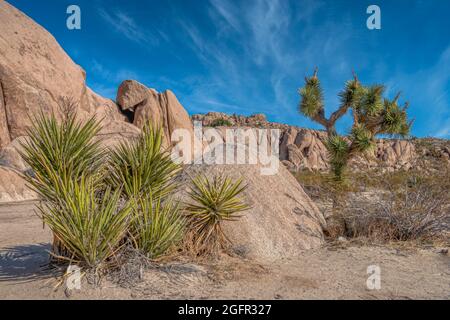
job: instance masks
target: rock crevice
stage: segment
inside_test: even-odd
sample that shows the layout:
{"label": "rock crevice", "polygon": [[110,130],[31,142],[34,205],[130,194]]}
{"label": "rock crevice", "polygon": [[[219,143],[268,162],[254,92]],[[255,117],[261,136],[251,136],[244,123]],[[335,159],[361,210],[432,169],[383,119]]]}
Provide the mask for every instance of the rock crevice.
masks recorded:
{"label": "rock crevice", "polygon": [[0,80],[0,150],[11,142],[10,127],[9,129],[8,113],[7,111],[5,98],[3,92],[3,85],[1,79]]}

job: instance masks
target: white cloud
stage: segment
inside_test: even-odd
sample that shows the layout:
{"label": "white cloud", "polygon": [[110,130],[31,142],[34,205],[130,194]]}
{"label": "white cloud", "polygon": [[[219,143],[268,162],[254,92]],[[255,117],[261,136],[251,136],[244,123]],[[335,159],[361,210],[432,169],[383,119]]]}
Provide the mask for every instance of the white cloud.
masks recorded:
{"label": "white cloud", "polygon": [[148,30],[141,29],[134,19],[129,15],[123,11],[117,10],[109,12],[102,8],[100,8],[99,11],[100,16],[111,26],[115,29],[115,31],[121,34],[130,40],[137,43],[154,46],[158,45],[159,41],[158,37]]}
{"label": "white cloud", "polygon": [[[188,98],[197,102],[200,95],[204,100],[221,101],[228,105],[240,105],[241,113],[258,112],[265,112],[280,121],[302,118],[296,112],[298,100],[297,89],[306,73],[311,71],[319,59],[330,62],[322,67],[329,72],[341,74],[345,72],[349,74],[351,70],[344,70],[348,65],[344,59],[330,61],[329,57],[349,50],[346,42],[349,33],[341,31],[341,26],[329,22],[320,27],[312,27],[313,17],[322,6],[322,2],[305,0],[300,3],[281,0],[253,0],[242,2],[226,0],[210,0],[209,21],[214,28],[206,30],[195,25],[191,20],[184,19],[178,23],[188,38],[191,48],[208,72],[203,78],[204,82],[212,82],[216,84],[213,88],[209,88],[200,94],[197,87]],[[299,32],[296,24],[301,23],[303,30]],[[211,40],[211,30],[215,33]],[[226,111],[225,105],[222,111]]]}

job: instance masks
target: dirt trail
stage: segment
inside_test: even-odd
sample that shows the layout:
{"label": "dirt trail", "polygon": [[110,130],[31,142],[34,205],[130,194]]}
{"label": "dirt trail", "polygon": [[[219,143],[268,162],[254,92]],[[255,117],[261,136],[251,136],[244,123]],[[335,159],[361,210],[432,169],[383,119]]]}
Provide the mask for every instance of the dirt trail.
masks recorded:
{"label": "dirt trail", "polygon": [[[128,289],[106,280],[97,289],[83,282],[82,291],[73,291],[70,299],[255,299],[439,299],[450,299],[450,257],[430,250],[420,250],[408,251],[385,247],[367,246],[359,247],[351,246],[347,248],[328,247],[304,252],[298,257],[270,262],[258,263],[236,258],[226,258],[215,264],[205,265],[177,262],[144,272],[143,280]],[[51,235],[48,229],[43,228],[42,223],[33,212],[33,204],[0,205],[0,299],[68,299],[62,288],[56,291],[52,288],[56,283],[53,273],[40,268],[47,262],[50,245]],[[366,284],[368,276],[366,268],[371,265],[379,266],[381,271],[381,290],[368,290]]]}

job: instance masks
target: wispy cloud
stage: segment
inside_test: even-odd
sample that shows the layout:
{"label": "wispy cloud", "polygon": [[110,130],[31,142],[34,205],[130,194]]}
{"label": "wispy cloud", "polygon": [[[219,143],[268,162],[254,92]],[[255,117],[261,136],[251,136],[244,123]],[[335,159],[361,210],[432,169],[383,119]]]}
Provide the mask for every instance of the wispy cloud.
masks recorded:
{"label": "wispy cloud", "polygon": [[[150,31],[141,29],[134,19],[128,14],[120,10],[108,11],[104,8],[100,8],[99,11],[100,16],[117,32],[123,36],[134,42],[139,43],[144,45],[148,45],[155,46],[159,44],[159,38]],[[160,34],[164,39],[164,34]]]}
{"label": "wispy cloud", "polygon": [[211,5],[213,9],[210,12],[214,19],[217,16],[222,18],[226,23],[236,31],[239,31],[241,28],[241,23],[238,18],[239,16],[239,12],[237,12],[235,6],[231,3],[226,1],[216,0],[210,0]]}
{"label": "wispy cloud", "polygon": [[[120,81],[126,78],[136,78],[149,85],[167,86],[181,91],[180,98],[190,112],[220,111],[247,114],[265,112],[272,120],[311,127],[318,127],[313,123],[297,113],[299,98],[297,90],[303,83],[303,77],[318,66],[325,93],[325,102],[329,113],[339,104],[337,95],[354,68],[364,83],[382,82],[387,84],[389,96],[401,89],[411,102],[410,112],[421,119],[415,134],[449,137],[450,115],[449,95],[450,71],[450,47],[442,52],[433,64],[430,59],[421,70],[414,71],[401,60],[403,56],[381,42],[387,38],[382,32],[369,32],[365,26],[365,7],[340,12],[341,4],[333,7],[321,0],[248,0],[244,1],[224,0],[207,0],[201,10],[192,11],[180,4],[164,6],[165,20],[154,23],[158,18],[157,13],[151,23],[143,23],[136,12],[110,9],[102,9],[98,12],[105,22],[126,39],[151,49],[151,54],[159,60],[161,54],[168,55],[162,73],[149,75],[129,70],[112,70],[95,61],[91,68],[107,83]],[[345,117],[339,127],[343,131],[350,125],[351,119]],[[178,66],[182,74],[172,71]]]}
{"label": "wispy cloud", "polygon": [[[216,83],[215,87],[200,93],[197,87],[191,94],[191,101],[200,97],[207,101],[222,101],[224,105],[222,111],[226,111],[228,105],[240,105],[242,113],[265,112],[275,120],[284,121],[299,117],[296,108],[298,98],[296,90],[307,70],[311,70],[320,57],[348,49],[343,44],[346,39],[346,32],[339,32],[339,26],[331,23],[325,24],[318,30],[312,28],[313,17],[323,5],[318,1],[303,0],[301,10],[291,7],[297,3],[281,0],[254,0],[243,2],[224,0],[210,0],[209,16],[212,27],[206,35],[204,29],[185,19],[179,22],[181,29],[189,39],[189,45],[202,64],[209,72],[203,81]],[[347,66],[345,61],[341,60],[336,68],[333,62],[326,68],[342,73]],[[301,23],[305,30],[299,34],[294,32],[296,23]],[[215,30],[212,40],[210,30]],[[291,88],[290,92],[285,90]]]}

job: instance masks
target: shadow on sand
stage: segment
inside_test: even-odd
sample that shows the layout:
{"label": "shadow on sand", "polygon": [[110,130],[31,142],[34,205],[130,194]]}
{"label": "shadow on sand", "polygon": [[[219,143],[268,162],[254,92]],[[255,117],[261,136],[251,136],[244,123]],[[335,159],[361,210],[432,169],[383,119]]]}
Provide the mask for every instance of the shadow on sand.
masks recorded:
{"label": "shadow on sand", "polygon": [[49,250],[51,249],[51,245],[47,243],[37,244],[23,245],[4,248],[0,250],[0,282],[12,281],[17,282],[24,282],[42,279],[47,279],[52,278],[58,275],[58,270],[50,266],[49,261]]}

